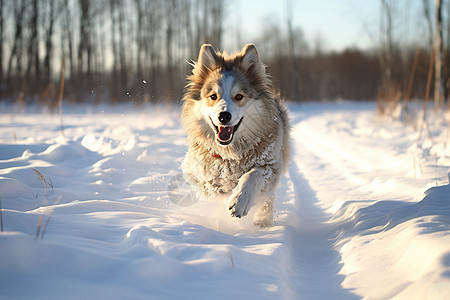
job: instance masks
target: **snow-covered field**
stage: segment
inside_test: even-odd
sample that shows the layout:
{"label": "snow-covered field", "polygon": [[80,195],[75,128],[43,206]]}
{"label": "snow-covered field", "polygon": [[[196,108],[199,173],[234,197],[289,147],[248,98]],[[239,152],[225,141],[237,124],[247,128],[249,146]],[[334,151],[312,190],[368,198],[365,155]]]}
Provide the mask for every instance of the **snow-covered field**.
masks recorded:
{"label": "snow-covered field", "polygon": [[[450,189],[448,175],[450,167],[450,128],[444,116],[432,113],[418,143],[418,130],[397,121],[383,121],[377,118],[374,103],[334,103],[291,105],[293,155],[288,172],[281,180],[275,205],[275,225],[267,230],[253,227],[251,217],[236,219],[229,217],[223,199],[197,200],[181,180],[180,165],[187,149],[178,108],[170,110],[160,106],[77,107],[64,107],[64,136],[61,131],[59,115],[42,114],[38,107],[30,107],[26,113],[18,113],[13,106],[0,106],[0,195],[3,231],[0,235],[0,299],[360,299],[450,299]],[[39,219],[42,223],[37,237]]]}

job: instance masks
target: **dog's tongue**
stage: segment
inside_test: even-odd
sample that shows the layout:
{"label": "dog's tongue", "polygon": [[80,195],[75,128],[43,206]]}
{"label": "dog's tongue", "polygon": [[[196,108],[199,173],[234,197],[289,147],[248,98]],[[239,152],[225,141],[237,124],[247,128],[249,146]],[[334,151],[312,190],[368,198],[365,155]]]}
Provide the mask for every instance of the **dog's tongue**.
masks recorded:
{"label": "dog's tongue", "polygon": [[233,126],[219,126],[219,130],[218,137],[221,141],[226,142],[230,140],[232,136],[233,132]]}

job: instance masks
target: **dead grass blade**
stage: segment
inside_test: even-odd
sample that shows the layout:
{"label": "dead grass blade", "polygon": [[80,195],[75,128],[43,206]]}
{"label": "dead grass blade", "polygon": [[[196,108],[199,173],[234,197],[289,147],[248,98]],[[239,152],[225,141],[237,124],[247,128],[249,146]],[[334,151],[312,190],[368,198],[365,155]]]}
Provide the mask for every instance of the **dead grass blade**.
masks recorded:
{"label": "dead grass blade", "polygon": [[38,239],[41,227],[43,218],[43,215],[40,215],[39,217],[38,224],[37,228],[36,235],[35,239],[37,240]]}
{"label": "dead grass blade", "polygon": [[230,250],[228,250],[229,257],[233,268],[235,268],[235,265],[234,260],[232,254]]}
{"label": "dead grass blade", "polygon": [[[47,218],[47,220],[42,231],[41,237],[41,241],[43,239],[49,223],[55,207],[53,207],[51,208],[53,209],[51,209]],[[55,206],[58,204],[59,204],[60,200],[61,200],[62,196],[60,195],[54,205]]]}
{"label": "dead grass blade", "polygon": [[53,192],[54,187],[52,181],[50,177],[48,177],[48,184],[51,188],[52,190],[52,194]]}
{"label": "dead grass blade", "polygon": [[47,200],[47,182],[43,174],[39,171],[33,168],[31,169],[37,174],[38,178],[38,180],[40,180],[44,182],[45,190],[45,196]]}

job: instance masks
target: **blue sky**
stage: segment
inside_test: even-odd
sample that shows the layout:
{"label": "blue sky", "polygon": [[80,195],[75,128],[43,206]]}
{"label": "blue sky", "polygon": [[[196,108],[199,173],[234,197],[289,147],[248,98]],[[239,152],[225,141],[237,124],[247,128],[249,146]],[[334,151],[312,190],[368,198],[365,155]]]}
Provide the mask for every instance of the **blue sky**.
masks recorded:
{"label": "blue sky", "polygon": [[[378,37],[380,25],[380,0],[292,0],[294,24],[302,29],[309,45],[313,46],[315,41],[319,37],[326,50],[342,50],[349,47],[369,48],[380,41]],[[286,29],[287,0],[231,0],[226,4],[225,23],[225,39],[224,46],[233,48],[240,47],[239,43],[253,42],[261,28],[267,24],[279,23],[280,28]],[[420,17],[422,1],[414,0],[401,0],[392,2],[396,14],[395,27],[398,31],[397,36],[401,38],[409,38],[413,33],[404,29],[405,24],[409,26],[414,26],[414,17]],[[239,41],[235,36],[238,31],[240,36]]]}

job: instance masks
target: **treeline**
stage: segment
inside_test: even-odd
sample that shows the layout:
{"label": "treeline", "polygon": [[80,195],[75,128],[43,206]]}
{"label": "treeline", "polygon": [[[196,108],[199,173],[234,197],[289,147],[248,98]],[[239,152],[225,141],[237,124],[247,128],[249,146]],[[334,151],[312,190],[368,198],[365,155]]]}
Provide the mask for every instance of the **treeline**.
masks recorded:
{"label": "treeline", "polygon": [[[423,0],[412,5],[411,1],[389,0],[379,0],[381,14],[376,35],[378,41],[372,49],[362,51],[355,48],[350,48],[340,52],[329,52],[323,50],[322,42],[319,38],[312,47],[306,41],[300,28],[293,27],[292,15],[288,14],[284,26],[273,24],[265,28],[259,44],[269,56],[267,62],[269,69],[282,93],[287,99],[294,99],[299,101],[345,99],[352,100],[378,100],[380,113],[390,113],[399,104],[405,104],[413,99],[434,100],[435,105],[442,107],[450,92],[450,2]],[[415,27],[404,26],[405,20],[414,21]],[[405,32],[411,31],[413,36],[411,40],[405,39]],[[406,6],[412,11],[404,12]]]}
{"label": "treeline", "polygon": [[[75,102],[133,101],[138,103],[147,102],[178,101],[182,96],[186,76],[192,70],[187,61],[197,58],[200,46],[204,43],[210,43],[220,50],[226,35],[234,34],[223,28],[227,1],[220,0],[0,0],[0,100],[9,99],[13,101],[44,102],[53,107],[57,105],[61,72],[64,64],[64,100]],[[401,45],[392,38],[392,21],[395,17],[394,1],[380,0],[383,16],[380,26],[380,46],[371,50],[348,49],[341,52],[327,52],[317,46],[311,47],[305,40],[301,30],[293,26],[294,16],[290,13],[284,20],[265,27],[255,41],[262,57],[283,97],[297,101],[345,99],[354,100],[421,98],[431,90],[430,83],[436,75],[430,78],[430,65],[435,69],[435,51],[432,46],[438,9],[430,5],[430,1],[423,0],[424,17],[429,25],[429,42],[426,38],[414,44]],[[441,71],[439,80],[443,91],[449,90],[449,79],[450,24],[442,30],[448,35],[439,53]]]}
{"label": "treeline", "polygon": [[[276,56],[268,61],[268,69],[284,97],[288,99],[296,99],[300,101],[345,99],[350,100],[374,100],[381,96],[384,71],[380,64],[379,50],[363,51],[356,49],[348,49],[341,52],[323,53],[316,53],[312,55],[291,58],[287,55]],[[410,99],[424,99],[431,51],[423,47],[415,48],[411,47],[402,52],[397,48],[395,52],[392,67],[393,71],[390,78],[390,83],[393,88],[393,92],[403,96],[402,92],[407,90],[410,78],[411,72],[415,72],[413,85],[410,94]],[[417,64],[416,70],[411,70],[415,59]],[[285,69],[294,69],[297,71],[289,71]],[[448,74],[444,75],[448,78]]]}
{"label": "treeline", "polygon": [[190,68],[186,61],[190,57],[195,57],[202,43],[209,42],[220,47],[222,38],[223,1],[219,0],[21,0],[13,1],[0,0],[0,83],[1,99],[20,99],[24,101],[43,101],[56,106],[60,75],[63,59],[65,68],[65,84],[64,97],[70,101],[78,102],[85,101],[127,101],[131,98],[136,101],[157,101],[177,98],[181,97],[185,77]]}

